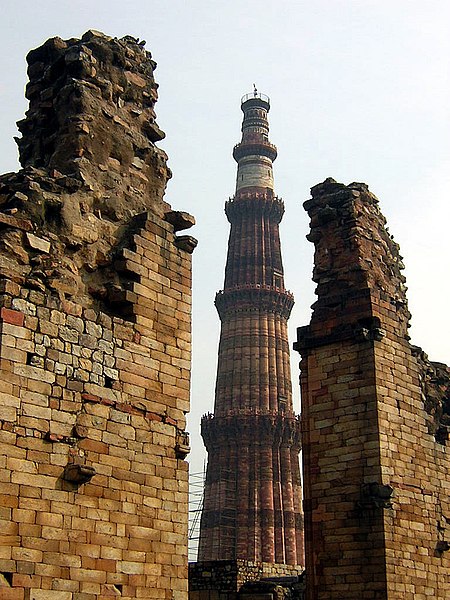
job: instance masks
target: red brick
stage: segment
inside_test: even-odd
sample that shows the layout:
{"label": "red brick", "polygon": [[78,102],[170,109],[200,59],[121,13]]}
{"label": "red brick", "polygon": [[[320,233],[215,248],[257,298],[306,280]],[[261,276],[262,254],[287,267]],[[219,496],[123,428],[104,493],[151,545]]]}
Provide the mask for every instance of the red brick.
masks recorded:
{"label": "red brick", "polygon": [[24,322],[25,315],[18,311],[2,307],[0,311],[0,318],[3,322],[18,326],[23,326]]}

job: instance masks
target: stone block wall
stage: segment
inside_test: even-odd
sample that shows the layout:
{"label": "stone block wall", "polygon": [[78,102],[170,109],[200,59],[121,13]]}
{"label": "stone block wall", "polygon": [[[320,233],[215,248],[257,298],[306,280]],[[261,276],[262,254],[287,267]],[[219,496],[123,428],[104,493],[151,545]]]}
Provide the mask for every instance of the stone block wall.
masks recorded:
{"label": "stone block wall", "polygon": [[90,31],[80,40],[51,40],[28,56],[30,109],[20,127],[24,137],[19,141],[23,170],[0,178],[0,596],[4,600],[86,600],[109,597],[187,599],[188,464],[184,460],[189,450],[185,416],[189,408],[191,316],[191,254],[197,242],[189,236],[175,234],[195,223],[188,214],[172,211],[162,198],[169,173],[165,154],[154,145],[163,135],[152,119],[156,91],[151,56],[135,38],[115,39]]}
{"label": "stone block wall", "polygon": [[310,325],[299,329],[296,347],[302,354],[301,368],[307,599],[311,600],[364,599],[413,600],[431,598],[445,599],[448,595],[450,566],[450,529],[448,428],[450,424],[450,371],[444,364],[430,362],[422,350],[411,345],[408,336],[409,314],[406,302],[402,260],[397,246],[388,232],[376,198],[364,184],[341,185],[330,179],[312,189],[312,198],[304,204],[311,218],[311,231],[308,237],[315,245],[314,279],[317,283],[317,299]]}
{"label": "stone block wall", "polygon": [[241,597],[249,600],[289,598],[300,600],[303,596],[302,568],[290,565],[269,563],[238,559],[234,560],[224,560],[189,563],[189,600],[236,600]]}

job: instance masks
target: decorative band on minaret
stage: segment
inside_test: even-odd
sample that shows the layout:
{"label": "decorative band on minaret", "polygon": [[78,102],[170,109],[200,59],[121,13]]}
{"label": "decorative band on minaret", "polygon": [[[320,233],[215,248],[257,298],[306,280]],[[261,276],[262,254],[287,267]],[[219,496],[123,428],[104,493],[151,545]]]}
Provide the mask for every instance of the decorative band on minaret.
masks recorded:
{"label": "decorative band on minaret", "polygon": [[279,225],[284,212],[284,203],[273,192],[273,162],[277,155],[277,149],[269,140],[268,112],[270,108],[269,98],[255,91],[242,98],[241,107],[244,114],[241,142],[234,147],[233,156],[238,164],[235,196],[225,204],[225,212],[231,225],[223,290],[217,293],[215,301],[221,324],[214,412],[203,417],[201,426],[203,439],[209,454],[200,531],[199,561],[234,559],[296,565],[303,565],[303,526],[301,510],[301,486],[298,454],[300,449],[300,423],[293,411],[287,323],[294,302],[292,294],[285,289],[279,232]]}
{"label": "decorative band on minaret", "polygon": [[270,108],[269,98],[263,94],[253,93],[242,97],[241,105],[244,115],[242,130],[242,141],[233,148],[233,157],[238,163],[236,192],[250,188],[268,188],[273,191],[273,171],[272,164],[277,156],[277,148],[268,141],[269,128],[267,115]]}

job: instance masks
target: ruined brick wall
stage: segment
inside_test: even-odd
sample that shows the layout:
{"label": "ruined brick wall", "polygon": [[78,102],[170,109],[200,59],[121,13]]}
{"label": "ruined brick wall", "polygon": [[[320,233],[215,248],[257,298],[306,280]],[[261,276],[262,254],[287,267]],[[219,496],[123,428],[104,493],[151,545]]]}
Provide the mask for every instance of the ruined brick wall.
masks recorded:
{"label": "ruined brick wall", "polygon": [[377,598],[405,600],[448,597],[449,585],[450,510],[449,493],[450,457],[448,451],[450,385],[449,369],[444,365],[429,362],[422,350],[410,345],[407,332],[409,321],[401,259],[398,248],[386,228],[375,197],[364,184],[341,185],[330,179],[312,189],[312,199],[304,203],[311,219],[311,231],[308,237],[315,245],[314,279],[317,283],[317,300],[310,325],[299,329],[296,347],[302,354],[301,368],[307,595],[308,600]]}
{"label": "ruined brick wall", "polygon": [[30,111],[19,125],[23,136],[18,142],[23,170],[0,177],[0,598],[15,600],[85,600],[104,597],[187,598],[187,463],[183,460],[189,451],[184,419],[189,407],[190,358],[191,256],[195,239],[175,233],[194,224],[191,216],[173,211],[162,199],[168,176],[165,153],[154,145],[163,135],[154,121],[154,104],[157,96],[151,56],[134,38],[113,39],[91,30],[80,40],[52,39],[28,55]]}

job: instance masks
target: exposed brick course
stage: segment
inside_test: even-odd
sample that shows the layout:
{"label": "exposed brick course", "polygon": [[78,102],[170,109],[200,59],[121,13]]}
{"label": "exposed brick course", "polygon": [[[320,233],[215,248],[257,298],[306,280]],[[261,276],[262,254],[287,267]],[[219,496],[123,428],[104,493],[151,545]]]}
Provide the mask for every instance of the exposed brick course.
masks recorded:
{"label": "exposed brick course", "polygon": [[397,246],[388,232],[376,198],[364,184],[355,183],[345,186],[330,179],[312,189],[312,198],[304,204],[311,218],[311,231],[308,237],[315,245],[314,279],[317,283],[317,298],[310,326],[299,328],[296,348],[301,352],[302,424],[307,599],[311,600],[360,599],[364,598],[413,600],[431,598],[447,599],[449,586],[449,530],[448,480],[450,472],[448,449],[448,402],[450,387],[450,371],[445,365],[429,362],[423,352],[409,343],[408,328],[409,320],[401,258]]}
{"label": "exposed brick course", "polygon": [[0,319],[0,599],[87,600],[94,598],[187,598],[187,520],[188,466],[184,459],[189,451],[185,415],[189,408],[191,284],[191,255],[196,240],[191,238],[178,245],[174,224],[193,225],[193,218],[182,212],[179,218],[162,199],[169,172],[164,153],[153,144],[163,136],[153,119],[156,94],[151,56],[134,38],[115,39],[90,31],[80,40],[50,40],[28,56],[30,81],[26,91],[31,107],[20,126],[23,136],[19,143],[23,170],[0,178]]}

